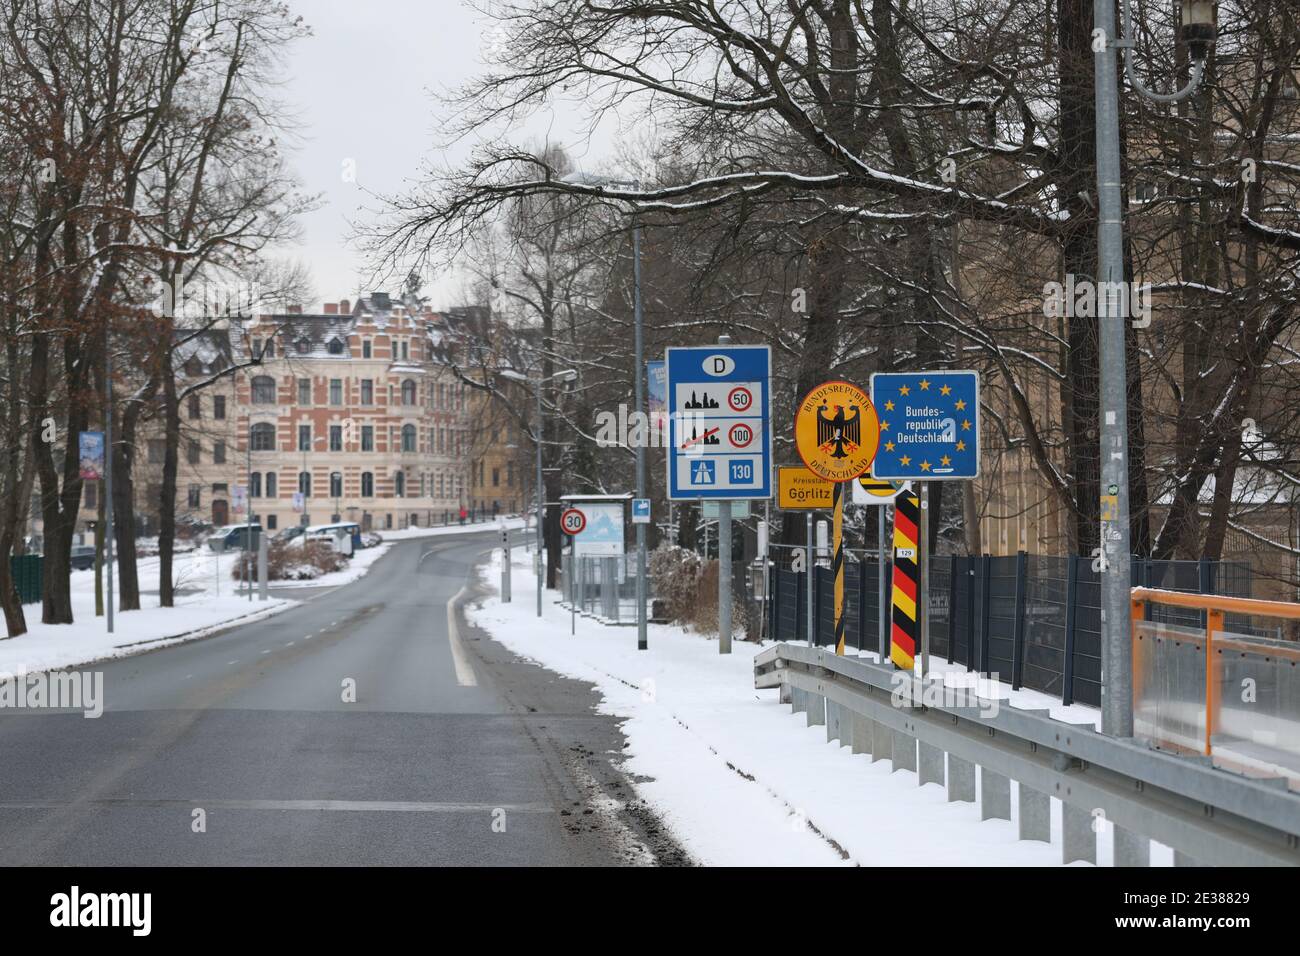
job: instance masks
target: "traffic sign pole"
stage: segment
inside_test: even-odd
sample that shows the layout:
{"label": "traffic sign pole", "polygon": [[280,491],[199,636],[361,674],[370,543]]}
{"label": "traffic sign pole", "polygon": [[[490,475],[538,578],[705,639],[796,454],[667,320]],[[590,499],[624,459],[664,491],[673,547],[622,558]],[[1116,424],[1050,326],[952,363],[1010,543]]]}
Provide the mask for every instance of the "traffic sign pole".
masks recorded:
{"label": "traffic sign pole", "polygon": [[836,654],[842,656],[845,651],[843,534],[844,482],[837,482],[833,487],[833,553],[834,597],[835,605],[834,618]]}
{"label": "traffic sign pole", "polygon": [[718,502],[719,512],[718,524],[719,528],[719,654],[731,654],[732,626],[732,521],[732,503],[726,500]]}
{"label": "traffic sign pole", "polygon": [[928,482],[921,482],[919,490],[920,520],[917,546],[918,574],[917,605],[921,644],[921,680],[925,680],[928,673],[930,624],[928,610],[929,570],[929,507]]}
{"label": "traffic sign pole", "polygon": [[888,629],[889,611],[887,596],[886,561],[886,530],[885,515],[882,508],[878,520],[878,614],[879,636],[879,661],[882,666],[889,658],[889,633]]}
{"label": "traffic sign pole", "polygon": [[806,516],[806,557],[805,572],[806,576],[805,599],[806,621],[806,635],[810,647],[816,646],[815,637],[813,632],[814,622],[813,596],[814,568],[814,520],[813,513],[809,512]]}

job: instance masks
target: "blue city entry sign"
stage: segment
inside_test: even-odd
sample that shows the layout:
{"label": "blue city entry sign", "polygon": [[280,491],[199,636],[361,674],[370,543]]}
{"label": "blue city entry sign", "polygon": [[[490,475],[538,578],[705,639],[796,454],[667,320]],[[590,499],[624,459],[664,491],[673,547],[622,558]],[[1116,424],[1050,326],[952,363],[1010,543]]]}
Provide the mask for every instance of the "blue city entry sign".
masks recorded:
{"label": "blue city entry sign", "polygon": [[879,414],[881,428],[880,445],[870,473],[875,479],[928,480],[972,479],[979,475],[980,412],[978,371],[963,370],[897,373],[876,373],[871,376],[871,399]]}
{"label": "blue city entry sign", "polygon": [[668,497],[673,500],[770,499],[772,491],[771,375],[771,347],[716,345],[700,347],[672,347],[665,350],[666,402],[669,424],[667,467]]}

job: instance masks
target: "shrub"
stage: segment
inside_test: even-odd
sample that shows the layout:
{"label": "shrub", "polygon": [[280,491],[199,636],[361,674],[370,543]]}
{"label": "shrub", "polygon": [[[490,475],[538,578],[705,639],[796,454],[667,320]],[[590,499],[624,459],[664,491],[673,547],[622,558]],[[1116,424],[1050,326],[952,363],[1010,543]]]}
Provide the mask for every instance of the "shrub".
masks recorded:
{"label": "shrub", "polygon": [[[274,540],[268,546],[268,580],[276,581],[289,580],[312,580],[324,574],[343,569],[348,565],[348,557],[335,551],[329,541],[317,540],[296,543]],[[236,580],[243,580],[244,569],[250,562],[238,560],[232,570],[232,577]],[[251,563],[254,580],[256,578],[256,557]]]}
{"label": "shrub", "polygon": [[691,619],[693,606],[697,598],[698,582],[703,562],[695,552],[678,547],[664,545],[650,554],[648,571],[657,600],[662,602],[664,612],[669,621],[681,624]]}

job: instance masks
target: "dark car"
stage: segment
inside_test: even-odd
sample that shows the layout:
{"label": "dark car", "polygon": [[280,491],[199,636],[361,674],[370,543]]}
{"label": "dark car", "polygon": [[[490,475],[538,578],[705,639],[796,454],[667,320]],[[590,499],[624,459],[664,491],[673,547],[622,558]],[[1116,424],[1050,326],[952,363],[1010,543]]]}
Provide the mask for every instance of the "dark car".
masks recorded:
{"label": "dark car", "polygon": [[92,545],[74,545],[71,549],[70,563],[73,570],[87,570],[94,567],[96,556],[96,548]]}
{"label": "dark car", "polygon": [[256,522],[251,525],[243,524],[229,525],[216,528],[206,541],[209,549],[214,551],[257,550],[262,532],[261,525]]}

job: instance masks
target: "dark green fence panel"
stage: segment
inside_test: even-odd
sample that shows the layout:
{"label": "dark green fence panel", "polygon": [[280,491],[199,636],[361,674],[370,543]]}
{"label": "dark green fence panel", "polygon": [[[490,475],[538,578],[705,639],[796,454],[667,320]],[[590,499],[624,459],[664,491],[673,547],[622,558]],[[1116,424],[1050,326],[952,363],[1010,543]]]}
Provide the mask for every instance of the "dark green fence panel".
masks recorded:
{"label": "dark green fence panel", "polygon": [[33,603],[41,600],[43,575],[43,557],[39,555],[10,556],[10,567],[22,604]]}

